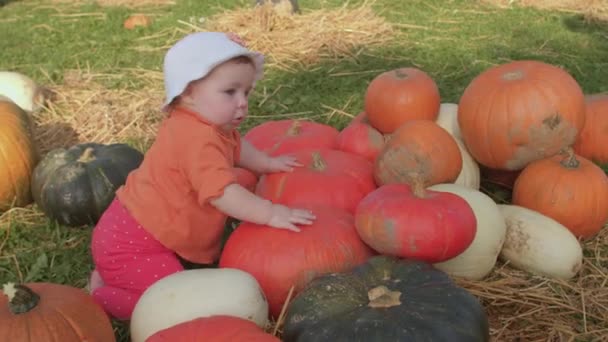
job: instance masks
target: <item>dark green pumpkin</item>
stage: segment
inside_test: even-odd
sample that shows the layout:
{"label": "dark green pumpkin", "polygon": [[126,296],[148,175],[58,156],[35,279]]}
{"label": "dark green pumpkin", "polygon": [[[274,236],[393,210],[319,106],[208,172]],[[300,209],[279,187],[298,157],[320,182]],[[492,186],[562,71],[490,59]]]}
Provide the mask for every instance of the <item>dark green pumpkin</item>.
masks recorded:
{"label": "dark green pumpkin", "polygon": [[424,342],[428,341],[471,342],[489,341],[489,324],[483,307],[475,297],[463,288],[459,287],[443,272],[426,263],[417,261],[398,259],[386,256],[374,256],[365,263],[355,268],[351,272],[330,274],[316,278],[301,292],[297,295],[288,307],[283,330],[283,341],[288,342],[350,342],[359,341],[372,342],[401,341]]}
{"label": "dark green pumpkin", "polygon": [[35,202],[42,211],[50,218],[66,226],[79,226],[89,224],[95,224],[114,198],[115,192],[120,186],[124,184],[129,173],[140,165],[143,159],[143,154],[137,150],[125,144],[109,144],[85,143],[73,146],[68,149],[59,148],[48,152],[35,168],[32,179],[32,194]]}

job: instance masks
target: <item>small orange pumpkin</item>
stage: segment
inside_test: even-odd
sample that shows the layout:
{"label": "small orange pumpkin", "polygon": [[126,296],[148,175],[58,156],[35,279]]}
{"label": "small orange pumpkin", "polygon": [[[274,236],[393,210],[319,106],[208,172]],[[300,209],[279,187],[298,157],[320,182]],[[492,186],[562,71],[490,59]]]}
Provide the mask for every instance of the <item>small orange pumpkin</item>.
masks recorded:
{"label": "small orange pumpkin", "polygon": [[32,126],[31,121],[26,112],[7,98],[0,96],[0,150],[3,151],[0,155],[0,212],[7,210],[13,206],[22,206],[30,203],[32,200],[30,188],[32,173],[37,161],[37,153],[31,131]]}
{"label": "small orange pumpkin", "polygon": [[375,77],[367,87],[364,99],[364,107],[367,118],[372,126],[384,134],[393,132],[406,121],[417,119],[436,120],[439,113],[440,101],[440,93],[434,80],[422,70],[414,68],[399,68],[382,73]]}
{"label": "small orange pumpkin", "polygon": [[130,16],[124,21],[123,26],[125,28],[131,30],[138,26],[145,27],[149,26],[152,22],[152,19],[148,16],[144,14],[133,14]]}
{"label": "small orange pumpkin", "polygon": [[376,159],[374,167],[374,176],[378,186],[391,183],[405,183],[411,185],[419,181],[425,187],[440,183],[450,183],[456,180],[462,168],[462,158],[460,150],[454,139],[448,132],[433,121],[425,120],[414,120],[407,122],[394,132]]}
{"label": "small orange pumpkin", "polygon": [[600,164],[604,164],[608,165],[608,93],[590,95],[585,98],[586,102],[586,121],[581,133],[574,146],[575,152],[581,156],[596,162]]}
{"label": "small orange pumpkin", "polygon": [[112,326],[108,317],[98,304],[83,290],[61,284],[45,283],[28,283],[19,285],[5,284],[0,294],[0,341],[16,341],[27,342],[52,341],[71,342],[94,341],[105,341],[112,342],[116,341]]}
{"label": "small orange pumpkin", "polygon": [[538,61],[515,61],[490,68],[479,75],[467,86],[460,100],[457,117],[463,140],[474,158],[480,163],[489,168],[507,170],[520,170],[532,161],[552,156],[564,148],[574,143],[585,123],[585,109],[584,96],[580,86],[572,76],[558,67]]}
{"label": "small orange pumpkin", "polygon": [[568,149],[569,156],[558,155],[531,163],[521,172],[514,185],[512,202],[516,205],[522,206],[536,211],[553,219],[565,226],[577,237],[586,239],[596,235],[608,220],[608,177],[601,168],[585,158],[575,155],[572,149]]}

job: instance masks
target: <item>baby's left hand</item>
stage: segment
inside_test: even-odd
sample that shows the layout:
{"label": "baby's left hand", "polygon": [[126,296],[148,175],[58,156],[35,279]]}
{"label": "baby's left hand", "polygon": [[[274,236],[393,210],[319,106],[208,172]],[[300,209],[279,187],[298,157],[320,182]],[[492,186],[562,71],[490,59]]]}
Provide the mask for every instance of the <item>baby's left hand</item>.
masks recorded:
{"label": "baby's left hand", "polygon": [[274,172],[292,172],[294,167],[300,167],[304,165],[300,164],[295,157],[290,155],[282,155],[275,157],[269,157],[268,162],[267,168],[267,172],[271,173]]}

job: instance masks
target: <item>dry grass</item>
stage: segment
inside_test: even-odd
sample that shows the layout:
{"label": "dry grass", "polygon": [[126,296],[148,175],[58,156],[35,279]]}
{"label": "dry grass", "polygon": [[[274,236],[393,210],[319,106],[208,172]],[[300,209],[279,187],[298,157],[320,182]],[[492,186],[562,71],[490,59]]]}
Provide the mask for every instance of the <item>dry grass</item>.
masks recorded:
{"label": "dry grass", "polygon": [[175,5],[175,0],[45,0],[42,2],[46,2],[54,4],[73,4],[77,5],[89,3],[93,2],[101,6],[122,6],[132,8],[139,7],[162,6]]}
{"label": "dry grass", "polygon": [[[106,143],[130,141],[135,143],[142,149],[149,145],[155,135],[157,126],[164,115],[160,109],[164,95],[161,87],[162,81],[159,73],[145,70],[124,70],[119,74],[95,74],[87,70],[67,70],[64,75],[64,84],[47,86],[54,92],[54,99],[47,104],[46,110],[34,113],[37,144],[42,154],[56,147],[66,147],[81,142],[95,142]],[[136,77],[146,80],[147,85],[136,91],[123,89],[108,89],[102,86],[99,81],[106,78],[127,77]]]}
{"label": "dry grass", "polygon": [[323,59],[329,59],[351,55],[362,48],[380,45],[390,42],[394,44],[394,36],[396,32],[393,27],[372,9],[373,2],[365,2],[357,7],[349,6],[348,3],[337,9],[325,9],[305,11],[300,15],[290,15],[276,9],[269,2],[264,5],[222,12],[208,19],[202,27],[191,26],[192,30],[230,31],[242,36],[250,48],[260,51],[266,55],[270,65],[289,70],[295,66],[309,66]]}
{"label": "dry grass", "polygon": [[553,280],[544,277],[534,276],[502,264],[495,269],[490,276],[482,281],[456,281],[482,300],[489,315],[493,341],[608,341],[608,226],[595,238],[583,244],[585,255],[583,268],[575,278],[568,281]]}
{"label": "dry grass", "polygon": [[588,20],[601,20],[605,21],[608,20],[608,0],[480,0],[483,2],[490,3],[502,7],[506,7],[514,5],[519,6],[528,6],[543,9],[555,10],[576,13],[581,13]]}

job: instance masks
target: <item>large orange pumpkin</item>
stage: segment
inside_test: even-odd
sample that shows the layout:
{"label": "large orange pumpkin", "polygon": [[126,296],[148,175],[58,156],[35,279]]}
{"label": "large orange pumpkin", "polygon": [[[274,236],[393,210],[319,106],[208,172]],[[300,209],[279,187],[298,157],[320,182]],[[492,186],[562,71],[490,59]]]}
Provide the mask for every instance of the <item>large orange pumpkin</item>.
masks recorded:
{"label": "large orange pumpkin", "polygon": [[201,341],[224,342],[244,341],[253,342],[280,342],[280,339],[264,331],[253,322],[240,317],[221,315],[216,316],[200,317],[162,330],[149,337],[145,342],[154,342]]}
{"label": "large orange pumpkin", "polygon": [[458,120],[463,140],[474,158],[480,163],[489,168],[507,170],[520,170],[532,161],[555,155],[563,148],[573,144],[583,127],[585,120],[585,109],[584,96],[580,87],[574,78],[565,71],[555,66],[537,61],[515,61],[490,68],[478,75],[468,86],[461,97],[458,109]]}
{"label": "large orange pumpkin", "polygon": [[295,168],[292,172],[281,172],[266,174],[260,178],[256,188],[256,194],[273,202],[291,206],[298,206],[302,204],[317,205],[343,209],[353,213],[358,203],[363,197],[376,188],[373,175],[373,164],[361,156],[337,150],[323,149],[307,149],[292,153],[303,166]]}
{"label": "large orange pumpkin", "polygon": [[404,183],[412,185],[418,181],[425,186],[441,183],[450,183],[456,180],[462,168],[462,159],[460,150],[455,140],[448,132],[433,121],[423,120],[414,120],[405,123],[396,131],[392,135],[376,159],[374,167],[374,176],[378,185],[393,183]]}
{"label": "large orange pumpkin", "polygon": [[257,148],[264,151],[273,156],[287,153],[291,153],[306,148],[336,148],[336,139],[339,133],[337,129],[328,125],[311,121],[285,119],[281,120],[268,121],[258,125],[249,130],[244,136],[249,142]]}
{"label": "large orange pumpkin", "polygon": [[438,88],[434,80],[422,70],[414,68],[399,68],[382,73],[375,77],[367,87],[364,99],[364,107],[367,118],[372,126],[383,133],[391,133],[405,122],[414,119],[436,120],[439,113],[440,101],[440,96]]}
{"label": "large orange pumpkin", "polygon": [[37,161],[37,155],[31,131],[31,122],[26,112],[4,96],[0,96],[0,152],[0,197],[0,212],[7,210],[13,206],[24,206],[32,201],[30,186],[32,173]]}
{"label": "large orange pumpkin", "polygon": [[38,342],[43,341],[77,342],[88,341],[116,341],[109,318],[97,303],[83,290],[60,284],[46,283],[28,283],[19,285],[5,284],[0,294],[0,341]]}
{"label": "large orange pumpkin", "polygon": [[297,233],[282,229],[278,229],[246,222],[241,223],[230,236],[223,250],[218,267],[236,268],[247,272],[254,276],[262,288],[267,298],[271,315],[277,319],[293,285],[295,295],[300,291],[315,277],[322,274],[345,271],[366,261],[374,253],[360,238],[355,229],[354,216],[346,211],[325,206],[301,205],[309,209],[317,216],[312,225],[301,227],[301,231]]}
{"label": "large orange pumpkin", "polygon": [[574,146],[575,152],[581,156],[601,164],[608,165],[608,93],[603,93],[586,96],[586,121],[581,133]]}
{"label": "large orange pumpkin", "polygon": [[516,204],[539,212],[557,221],[566,227],[577,237],[586,239],[596,235],[608,220],[608,177],[601,168],[585,158],[576,155],[569,149],[570,155],[566,157],[558,155],[530,163],[521,173],[514,184],[512,203]]}

